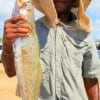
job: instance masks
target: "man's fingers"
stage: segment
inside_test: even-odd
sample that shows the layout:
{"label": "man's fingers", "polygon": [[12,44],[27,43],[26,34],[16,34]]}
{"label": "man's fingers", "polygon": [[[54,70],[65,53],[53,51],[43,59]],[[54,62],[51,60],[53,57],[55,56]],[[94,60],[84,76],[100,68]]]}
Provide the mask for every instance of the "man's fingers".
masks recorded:
{"label": "man's fingers", "polygon": [[7,40],[8,39],[12,39],[20,37],[25,37],[29,36],[29,33],[12,33],[14,34],[11,33],[10,35],[10,33],[6,35]]}
{"label": "man's fingers", "polygon": [[24,23],[22,24],[18,24],[18,27],[31,29],[31,27],[28,23]]}
{"label": "man's fingers", "polygon": [[23,21],[21,20],[26,21],[28,19],[24,16],[20,15],[21,16],[16,16],[12,18],[7,20],[5,23],[9,22],[14,23],[15,23],[19,21]]}
{"label": "man's fingers", "polygon": [[25,28],[21,28],[19,27],[17,28],[9,28],[5,30],[6,35],[7,34],[12,33],[29,33],[30,31],[30,29]]}
{"label": "man's fingers", "polygon": [[5,29],[8,28],[17,28],[19,26],[17,24],[7,23],[6,23],[4,27]]}
{"label": "man's fingers", "polygon": [[6,29],[10,29],[13,28],[11,29],[16,28],[24,28],[31,29],[31,27],[28,23],[18,24],[7,23],[7,25],[6,23],[4,29],[5,27],[5,31]]}

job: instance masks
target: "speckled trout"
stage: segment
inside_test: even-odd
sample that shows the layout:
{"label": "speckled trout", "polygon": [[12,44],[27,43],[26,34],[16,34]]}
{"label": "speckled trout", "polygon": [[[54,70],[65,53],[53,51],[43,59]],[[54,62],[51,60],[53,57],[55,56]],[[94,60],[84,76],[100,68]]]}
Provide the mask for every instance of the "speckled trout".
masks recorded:
{"label": "speckled trout", "polygon": [[15,61],[16,74],[18,79],[19,89],[20,95],[22,96],[22,100],[37,100],[39,95],[40,87],[42,79],[42,72],[40,64],[39,44],[38,39],[36,32],[34,19],[33,8],[33,7],[29,1],[30,0],[17,0],[15,7],[16,11],[16,12],[13,13],[14,16],[19,15],[23,15],[27,17],[27,24],[28,22],[31,26],[31,31],[29,36],[27,37],[22,38],[18,38],[13,45],[13,49],[14,53]]}

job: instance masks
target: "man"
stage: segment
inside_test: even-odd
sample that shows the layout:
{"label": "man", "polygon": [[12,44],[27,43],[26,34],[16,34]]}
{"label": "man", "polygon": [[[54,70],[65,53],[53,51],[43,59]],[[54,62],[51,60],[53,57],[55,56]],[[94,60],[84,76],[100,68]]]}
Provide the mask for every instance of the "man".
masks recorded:
{"label": "man", "polygon": [[[99,100],[99,87],[97,79],[98,78],[100,77],[100,62],[97,55],[95,46],[88,29],[89,24],[86,25],[88,26],[83,28],[78,26],[77,25],[78,21],[80,21],[78,24],[85,26],[85,23],[88,22],[88,18],[83,14],[83,16],[82,15],[83,9],[82,11],[83,6],[80,6],[80,3],[82,3],[82,0],[53,0],[54,5],[50,5],[50,6],[54,6],[57,14],[58,23],[53,27],[52,26],[49,17],[46,16],[36,21],[36,26],[38,37],[40,44],[40,59],[43,72],[43,80],[41,86],[39,100],[91,100]],[[13,52],[12,47],[13,42],[19,37],[25,37],[29,35],[30,29],[30,25],[26,23],[22,23],[16,24],[17,22],[26,20],[28,19],[23,16],[18,16],[7,20],[5,23],[4,28],[4,45],[2,59],[6,73],[11,77],[15,75],[16,75],[16,73],[14,65],[14,56]],[[73,7],[78,8],[80,8],[78,13],[81,13],[79,17],[77,14],[71,11]],[[82,21],[82,17],[84,17],[85,21],[87,21],[82,24],[80,24]],[[85,84],[86,91],[85,93],[84,85]],[[33,0],[33,1],[35,5],[35,0]],[[40,1],[36,1],[38,2],[37,5]],[[86,94],[87,91],[87,96]]]}

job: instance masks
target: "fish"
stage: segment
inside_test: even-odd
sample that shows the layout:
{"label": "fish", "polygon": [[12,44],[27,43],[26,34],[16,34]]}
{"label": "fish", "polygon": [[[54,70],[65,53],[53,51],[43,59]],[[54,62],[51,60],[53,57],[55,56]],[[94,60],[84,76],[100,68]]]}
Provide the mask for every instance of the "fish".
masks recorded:
{"label": "fish", "polygon": [[15,63],[16,74],[18,82],[19,92],[20,96],[21,94],[22,100],[38,100],[40,89],[41,84],[42,80],[42,71],[40,63],[40,47],[38,37],[36,31],[36,29],[34,17],[33,6],[29,0],[17,0],[15,4],[15,8],[13,9],[16,9],[16,12],[13,11],[13,16],[22,15],[26,16],[27,18],[27,24],[28,22],[31,26],[31,31],[28,37],[25,37],[16,39],[16,40],[13,44],[14,59]]}

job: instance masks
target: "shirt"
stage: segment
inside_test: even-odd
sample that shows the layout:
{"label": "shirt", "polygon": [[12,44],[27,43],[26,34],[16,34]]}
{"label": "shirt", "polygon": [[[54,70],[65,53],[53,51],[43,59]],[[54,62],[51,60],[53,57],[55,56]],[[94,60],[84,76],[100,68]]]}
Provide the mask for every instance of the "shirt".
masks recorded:
{"label": "shirt", "polygon": [[97,54],[95,45],[90,33],[85,32],[85,31],[78,27],[77,26],[76,21],[71,22],[67,24],[66,25],[60,22],[59,23],[56,27],[51,27],[50,24],[49,20],[44,17],[36,21],[36,28],[40,45],[40,60],[42,68],[43,74],[43,80],[41,86],[39,100],[57,100],[57,98],[60,100],[88,100],[86,93],[84,88],[83,77],[98,78],[100,77],[100,61]]}

